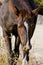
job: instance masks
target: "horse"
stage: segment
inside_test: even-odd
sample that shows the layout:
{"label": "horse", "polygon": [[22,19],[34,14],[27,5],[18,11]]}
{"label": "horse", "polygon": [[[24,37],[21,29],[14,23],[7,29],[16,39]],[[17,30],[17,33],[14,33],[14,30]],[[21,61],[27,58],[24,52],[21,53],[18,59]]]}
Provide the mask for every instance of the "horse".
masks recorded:
{"label": "horse", "polygon": [[[8,46],[7,47],[8,48],[10,53],[11,53],[11,41],[10,41],[11,39],[10,39],[11,34],[13,31],[14,30],[15,36],[19,36],[20,40],[23,46],[25,46],[27,42],[27,40],[28,38],[27,38],[27,30],[26,30],[26,27],[24,25],[25,18],[26,17],[23,11],[19,12],[17,8],[15,8],[14,9],[12,8],[12,4],[10,2],[8,3],[7,1],[6,6],[4,1],[4,4],[1,5],[1,7],[0,7],[0,25],[2,28],[3,29],[3,35],[6,41]],[[18,12],[17,14],[15,14],[16,11],[15,10],[17,10],[17,12]],[[23,12],[24,16],[22,15]],[[11,6],[11,9],[10,9],[10,6]],[[28,16],[31,17],[31,15]],[[16,30],[14,30],[16,28]],[[18,34],[16,35],[16,33]],[[3,9],[3,8],[5,8]],[[26,14],[27,15],[27,13]],[[14,27],[16,27],[14,28]],[[15,33],[15,32],[17,32]],[[29,12],[28,12],[29,13]],[[19,14],[18,13],[19,13]],[[25,17],[24,16],[25,16]]]}
{"label": "horse", "polygon": [[[24,25],[27,24],[28,27],[26,29],[28,31],[28,40],[29,40],[30,50],[32,46],[31,46],[30,40],[31,40],[32,36],[33,36],[34,30],[35,30],[36,22],[37,22],[37,16],[38,16],[38,14],[41,14],[41,15],[43,14],[41,8],[40,9],[38,13],[36,11],[37,15],[33,15],[32,18],[27,20],[26,23],[24,23]],[[19,44],[20,43],[20,38],[19,38],[19,41],[17,42],[18,39],[17,39],[19,36],[17,36],[17,38],[16,38],[16,44]],[[29,54],[29,52],[26,52],[27,55],[27,61],[29,60],[28,54]],[[34,6],[31,5],[32,10],[33,9],[36,8],[37,6],[34,7]],[[19,50],[23,57],[23,51]],[[21,44],[20,44],[20,49],[23,48],[21,47]],[[18,48],[16,47],[16,50],[18,51]],[[34,2],[31,2],[31,4]],[[26,57],[24,58],[26,60]],[[14,0],[13,3],[14,3]],[[32,4],[35,5],[35,4]],[[33,0],[32,0],[33,1]],[[17,6],[17,5],[16,5]],[[41,12],[41,13],[40,12]],[[26,26],[25,27],[26,27]],[[27,29],[28,29],[28,30]],[[28,50],[29,51],[29,50]],[[24,63],[24,62],[23,63]],[[23,65],[24,65],[24,64]]]}
{"label": "horse", "polygon": [[[37,15],[34,15],[35,16],[31,15],[31,11],[29,7],[28,8],[26,7],[27,8],[27,11],[26,11],[26,9],[23,9],[22,11],[19,11],[17,7],[14,6],[12,6],[13,4],[11,3],[10,2],[13,2],[11,1],[9,2],[9,10],[8,10],[5,12],[6,14],[4,16],[1,16],[0,20],[1,20],[1,24],[0,24],[3,29],[4,36],[8,43],[8,45],[11,45],[9,43],[10,40],[12,40],[9,38],[9,36],[12,36],[10,35],[12,33],[15,35],[16,38],[16,42],[15,42],[17,46],[15,48],[16,48],[16,51],[15,52],[17,51],[18,48],[17,47],[20,42],[22,45],[23,46],[23,53],[22,53],[23,56],[22,58],[23,58],[23,64],[25,59],[26,60],[26,59],[29,60],[29,59],[27,59],[29,51],[30,48],[29,48],[30,46],[29,46],[30,45],[30,40],[31,40],[36,23]],[[3,6],[2,6],[1,11],[3,11]],[[27,21],[27,17],[28,17],[28,21]],[[10,50],[11,50],[11,46],[10,46]],[[18,39],[20,40],[17,42]],[[25,2],[25,4],[27,3]],[[27,13],[27,11],[29,12]],[[8,2],[7,5],[8,5]],[[8,6],[7,9],[8,9]],[[25,6],[24,7],[25,8]],[[29,14],[27,15],[27,14]],[[31,21],[29,22],[29,21]],[[2,23],[4,23],[2,24]],[[17,38],[19,38],[17,39]],[[23,4],[24,5],[24,4]],[[5,6],[5,5],[4,5]],[[27,6],[27,5],[26,5]],[[7,12],[7,13],[6,12]],[[1,14],[1,13],[0,13]],[[16,14],[15,14],[16,13]],[[2,14],[3,15],[3,14]],[[32,16],[33,16],[33,17]],[[32,17],[32,18],[31,17]],[[33,21],[32,21],[33,20]],[[34,22],[34,23],[33,23]],[[26,24],[26,25],[25,25]],[[10,42],[11,43],[11,42]],[[21,45],[20,45],[21,46]],[[19,51],[19,50],[18,51]]]}

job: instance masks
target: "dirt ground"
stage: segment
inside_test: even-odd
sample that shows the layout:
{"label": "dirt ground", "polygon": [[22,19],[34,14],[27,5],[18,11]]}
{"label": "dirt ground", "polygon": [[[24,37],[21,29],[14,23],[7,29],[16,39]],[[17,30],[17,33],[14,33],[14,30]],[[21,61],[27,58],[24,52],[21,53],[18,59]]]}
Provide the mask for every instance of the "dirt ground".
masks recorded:
{"label": "dirt ground", "polygon": [[[39,57],[39,58],[34,57],[30,55],[29,61],[27,65],[43,65],[43,58]],[[4,55],[0,55],[0,65],[9,65],[9,63],[5,60],[7,59],[6,55],[2,56]],[[20,60],[18,60],[17,63],[17,65],[22,65],[22,61]],[[12,64],[14,65],[14,63]]]}

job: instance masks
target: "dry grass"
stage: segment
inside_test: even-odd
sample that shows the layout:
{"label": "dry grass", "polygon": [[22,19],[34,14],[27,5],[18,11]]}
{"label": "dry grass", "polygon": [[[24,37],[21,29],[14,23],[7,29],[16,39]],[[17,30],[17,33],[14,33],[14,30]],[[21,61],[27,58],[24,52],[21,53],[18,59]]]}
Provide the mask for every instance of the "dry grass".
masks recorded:
{"label": "dry grass", "polygon": [[9,65],[9,60],[10,56],[8,52],[5,40],[2,36],[0,39],[0,65]]}
{"label": "dry grass", "polygon": [[30,65],[43,65],[43,58],[39,57],[39,58],[34,57],[30,57],[29,64]]}
{"label": "dry grass", "polygon": [[[43,59],[39,57],[40,58],[33,57],[31,55],[29,61],[27,65],[43,65]],[[17,65],[22,65],[22,61],[19,60],[17,63]]]}
{"label": "dry grass", "polygon": [[5,55],[0,54],[0,65],[9,65],[8,59],[6,55],[4,54]]}

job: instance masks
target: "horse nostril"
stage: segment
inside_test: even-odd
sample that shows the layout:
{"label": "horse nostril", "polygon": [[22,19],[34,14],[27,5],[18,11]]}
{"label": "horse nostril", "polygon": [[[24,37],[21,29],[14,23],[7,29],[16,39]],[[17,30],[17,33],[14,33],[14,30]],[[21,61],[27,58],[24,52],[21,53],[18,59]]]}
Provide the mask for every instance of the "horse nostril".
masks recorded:
{"label": "horse nostril", "polygon": [[0,6],[2,6],[2,2],[0,2]]}

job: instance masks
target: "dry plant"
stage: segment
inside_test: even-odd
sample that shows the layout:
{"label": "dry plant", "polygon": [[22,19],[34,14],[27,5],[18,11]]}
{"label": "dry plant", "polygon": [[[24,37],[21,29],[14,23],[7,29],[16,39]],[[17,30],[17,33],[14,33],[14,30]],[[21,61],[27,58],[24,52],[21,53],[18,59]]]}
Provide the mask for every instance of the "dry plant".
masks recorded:
{"label": "dry plant", "polygon": [[10,55],[8,50],[6,44],[4,37],[0,37],[0,65],[11,65],[9,64],[10,62]]}

